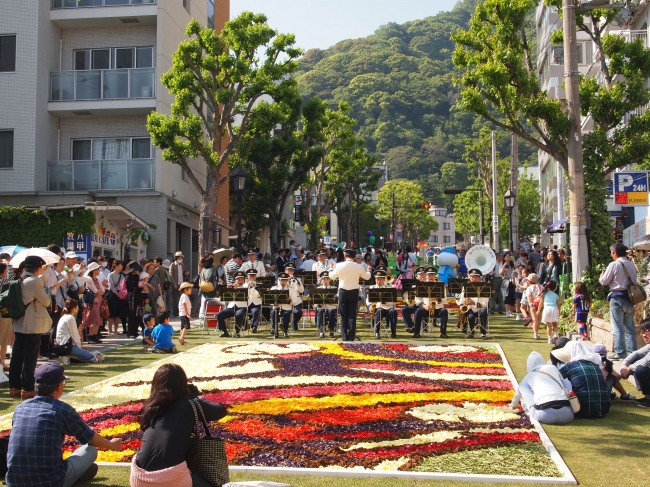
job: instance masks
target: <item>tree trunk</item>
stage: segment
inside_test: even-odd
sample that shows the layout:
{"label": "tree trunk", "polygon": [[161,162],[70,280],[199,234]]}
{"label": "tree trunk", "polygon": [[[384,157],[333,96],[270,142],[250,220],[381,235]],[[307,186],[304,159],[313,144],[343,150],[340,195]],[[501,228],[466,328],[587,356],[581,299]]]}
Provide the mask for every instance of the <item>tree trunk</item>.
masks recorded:
{"label": "tree trunk", "polygon": [[219,184],[218,175],[215,176],[213,171],[209,169],[206,184],[206,192],[201,196],[199,230],[199,257],[207,254],[211,254],[214,249],[213,217],[219,190]]}
{"label": "tree trunk", "polygon": [[269,212],[269,220],[270,236],[271,256],[275,255],[279,249],[279,242],[281,227],[281,225],[271,212]]}

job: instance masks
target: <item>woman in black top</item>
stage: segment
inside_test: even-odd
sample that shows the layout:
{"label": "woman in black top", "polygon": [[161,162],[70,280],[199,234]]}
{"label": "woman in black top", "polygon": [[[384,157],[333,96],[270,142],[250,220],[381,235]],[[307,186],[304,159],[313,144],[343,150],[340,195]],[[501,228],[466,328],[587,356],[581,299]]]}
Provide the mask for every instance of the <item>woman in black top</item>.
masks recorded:
{"label": "woman in black top", "polygon": [[[194,412],[189,399],[198,395],[198,390],[193,385],[189,385],[183,368],[175,364],[164,364],[156,371],[152,383],[150,396],[143,406],[139,417],[140,427],[144,432],[141,446],[134,460],[131,476],[137,475],[138,469],[154,473],[161,470],[173,468],[182,478],[180,484],[186,483],[190,475],[193,487],[211,485],[204,479],[191,474],[185,462],[195,422]],[[227,412],[224,406],[198,397],[207,422],[217,421],[225,416]]]}
{"label": "woman in black top", "polygon": [[127,337],[137,338],[139,328],[144,328],[142,320],[144,302],[147,296],[143,294],[140,285],[140,273],[144,269],[136,262],[134,261],[129,263],[127,267],[128,273],[126,277],[126,286],[128,293],[127,303],[128,301],[127,330]]}
{"label": "woman in black top", "polygon": [[543,285],[553,280],[558,286],[560,283],[559,279],[561,262],[558,253],[554,250],[548,252],[547,257],[547,262],[542,264],[542,269],[540,277],[540,281]]}

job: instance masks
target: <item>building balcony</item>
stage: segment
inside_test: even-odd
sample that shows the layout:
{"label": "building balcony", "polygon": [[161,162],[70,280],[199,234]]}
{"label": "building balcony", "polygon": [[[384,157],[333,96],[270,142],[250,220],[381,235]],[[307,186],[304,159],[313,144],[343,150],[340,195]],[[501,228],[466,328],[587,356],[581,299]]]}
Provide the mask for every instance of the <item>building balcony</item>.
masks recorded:
{"label": "building balcony", "polygon": [[157,20],[157,0],[51,0],[50,20],[59,28],[76,28],[113,27],[128,24],[154,25]]}
{"label": "building balcony", "polygon": [[155,88],[156,84],[155,73],[155,68],[135,68],[131,69],[93,70],[62,71],[50,73],[49,111],[58,116],[91,115],[140,115],[147,114],[155,108]]}
{"label": "building balcony", "polygon": [[154,159],[133,159],[131,160],[112,160],[66,161],[52,162],[48,164],[48,191],[81,191],[85,190],[96,191],[139,190],[154,190]]}

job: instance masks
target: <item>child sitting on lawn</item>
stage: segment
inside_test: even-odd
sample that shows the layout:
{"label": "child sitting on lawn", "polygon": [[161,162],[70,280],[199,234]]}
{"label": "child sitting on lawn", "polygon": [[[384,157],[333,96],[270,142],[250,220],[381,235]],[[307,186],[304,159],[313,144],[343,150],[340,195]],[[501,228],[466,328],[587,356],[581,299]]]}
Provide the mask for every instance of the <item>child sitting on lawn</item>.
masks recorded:
{"label": "child sitting on lawn", "polygon": [[172,342],[172,338],[174,331],[172,327],[169,323],[170,317],[170,313],[166,311],[160,314],[158,318],[159,324],[152,330],[151,337],[156,341],[152,352],[157,353],[175,353],[178,351]]}
{"label": "child sitting on lawn", "polygon": [[597,353],[601,356],[602,364],[600,367],[610,392],[611,397],[613,400],[616,396],[612,389],[612,388],[620,393],[620,400],[625,401],[632,401],[636,399],[636,397],[625,391],[620,381],[621,377],[619,373],[613,370],[613,363],[607,359],[607,348],[602,344],[594,344],[591,351]]}
{"label": "child sitting on lawn", "polygon": [[155,339],[152,338],[152,334],[153,328],[155,324],[155,316],[151,313],[144,315],[143,320],[145,327],[143,334],[143,341],[142,339],[143,350],[149,350],[148,346],[149,347],[155,347]]}

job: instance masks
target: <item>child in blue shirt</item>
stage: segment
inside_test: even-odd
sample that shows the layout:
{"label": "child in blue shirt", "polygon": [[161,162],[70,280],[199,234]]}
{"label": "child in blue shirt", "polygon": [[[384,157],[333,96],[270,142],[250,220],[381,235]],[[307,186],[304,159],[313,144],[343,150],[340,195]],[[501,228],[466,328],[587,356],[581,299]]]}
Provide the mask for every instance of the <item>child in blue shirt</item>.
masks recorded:
{"label": "child in blue shirt", "polygon": [[142,340],[143,350],[147,350],[149,346],[150,347],[155,347],[155,339],[152,338],[152,334],[153,328],[155,324],[155,316],[149,313],[143,316],[143,320],[145,327]]}
{"label": "child in blue shirt", "polygon": [[158,353],[176,353],[177,351],[172,342],[172,338],[174,331],[172,327],[169,323],[170,317],[170,313],[166,311],[159,314],[159,323],[153,330],[151,334],[152,337],[155,341],[155,345],[151,352]]}

